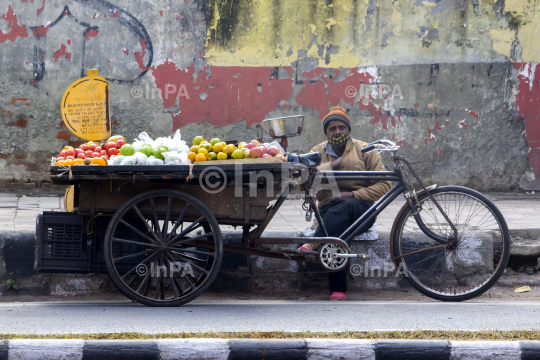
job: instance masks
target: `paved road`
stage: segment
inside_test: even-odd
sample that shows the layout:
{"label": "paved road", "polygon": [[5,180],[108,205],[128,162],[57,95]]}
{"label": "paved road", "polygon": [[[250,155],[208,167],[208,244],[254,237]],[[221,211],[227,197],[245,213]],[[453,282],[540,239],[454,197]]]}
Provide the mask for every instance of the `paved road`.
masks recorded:
{"label": "paved road", "polygon": [[122,332],[133,331],[149,333],[164,333],[190,331],[313,331],[354,331],[415,329],[438,330],[468,330],[491,329],[503,330],[540,329],[540,302],[479,302],[457,303],[427,302],[359,302],[279,301],[195,301],[185,306],[176,308],[151,308],[136,304],[122,302],[100,303],[8,303],[0,304],[0,333],[69,333]]}

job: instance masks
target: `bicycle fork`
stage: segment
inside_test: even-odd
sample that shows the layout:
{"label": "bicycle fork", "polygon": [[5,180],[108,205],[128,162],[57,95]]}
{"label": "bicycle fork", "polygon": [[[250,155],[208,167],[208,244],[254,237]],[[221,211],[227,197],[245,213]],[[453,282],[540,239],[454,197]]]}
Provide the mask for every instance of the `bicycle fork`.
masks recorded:
{"label": "bicycle fork", "polygon": [[[430,194],[430,190],[434,189],[436,185],[427,187],[406,159],[400,156],[396,156],[396,160],[400,161],[407,166],[408,170],[412,173],[424,191],[435,205],[443,216],[453,231],[453,237],[447,238],[442,237],[429,230],[428,228],[421,218],[420,213],[423,209],[423,207],[418,197],[411,180],[406,172],[405,175],[409,184],[406,184],[401,174],[403,183],[405,183],[409,189],[404,195],[414,218],[419,227],[424,234],[438,243],[449,248],[456,246],[458,239],[458,233],[457,229],[446,213],[435,198]],[[402,167],[402,165],[398,165],[397,166]],[[399,173],[403,174],[400,170]]]}

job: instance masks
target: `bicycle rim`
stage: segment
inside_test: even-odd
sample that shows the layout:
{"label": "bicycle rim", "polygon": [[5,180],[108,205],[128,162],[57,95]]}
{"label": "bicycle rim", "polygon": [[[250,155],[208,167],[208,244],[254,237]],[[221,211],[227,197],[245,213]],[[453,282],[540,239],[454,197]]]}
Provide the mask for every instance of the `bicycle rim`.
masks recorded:
{"label": "bicycle rim", "polygon": [[[394,254],[402,257],[397,261],[398,269],[418,290],[427,295],[440,300],[459,301],[477,296],[489,289],[499,277],[508,260],[509,252],[508,232],[504,220],[495,206],[480,194],[468,189],[447,190],[442,188],[432,191],[432,195],[443,209],[458,230],[458,241],[455,247],[442,247],[425,250],[432,246],[441,245],[421,231],[409,208],[403,215],[400,222],[398,246]],[[442,237],[452,236],[453,232],[443,215],[428,196],[424,195],[420,200],[423,208],[419,214],[428,229]],[[424,250],[414,254],[406,255],[419,250]]]}

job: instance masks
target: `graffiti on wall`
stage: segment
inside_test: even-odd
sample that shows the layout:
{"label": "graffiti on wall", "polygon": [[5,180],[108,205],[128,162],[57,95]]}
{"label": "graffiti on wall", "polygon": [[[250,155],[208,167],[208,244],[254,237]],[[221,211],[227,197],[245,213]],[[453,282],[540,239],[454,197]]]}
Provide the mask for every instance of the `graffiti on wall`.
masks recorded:
{"label": "graffiti on wall", "polygon": [[[87,68],[85,54],[88,42],[100,35],[100,27],[74,17],[67,4],[55,20],[46,24],[34,26],[28,26],[34,38],[26,39],[28,46],[33,46],[33,77],[29,79],[20,79],[26,83],[36,86],[42,81],[46,71],[46,58],[47,34],[54,28],[62,23],[68,22],[70,26],[74,24],[78,30],[74,30],[74,36],[79,38],[82,43],[79,54],[80,62],[80,77],[85,76]],[[132,83],[147,73],[152,64],[153,58],[153,48],[151,39],[146,29],[132,14],[117,6],[104,0],[74,0],[101,13],[109,14],[111,21],[117,22],[133,36],[141,46],[141,51],[134,54],[140,72],[135,77],[123,77],[108,78],[110,82],[125,83]],[[0,43],[10,40],[14,42],[17,38],[29,38],[29,33],[25,25],[20,25],[10,3],[6,12],[2,17],[8,24],[9,32],[0,34]],[[62,56],[71,61],[74,54],[66,49],[72,42],[71,38],[53,54],[55,62]],[[42,8],[38,9],[38,16],[46,5],[45,0]]]}

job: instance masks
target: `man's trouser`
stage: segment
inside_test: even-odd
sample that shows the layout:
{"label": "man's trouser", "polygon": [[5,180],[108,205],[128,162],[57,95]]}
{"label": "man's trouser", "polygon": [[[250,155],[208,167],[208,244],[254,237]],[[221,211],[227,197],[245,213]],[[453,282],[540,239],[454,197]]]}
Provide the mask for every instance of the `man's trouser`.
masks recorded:
{"label": "man's trouser", "polygon": [[[319,210],[328,234],[331,237],[338,237],[348,228],[372,206],[372,203],[351,198],[337,201],[323,205]],[[340,271],[329,273],[329,288],[330,292],[343,292],[347,291],[347,277],[348,266]],[[316,237],[324,237],[323,233],[319,226],[314,235]],[[372,219],[365,230],[373,226],[375,219]]]}

